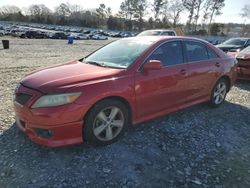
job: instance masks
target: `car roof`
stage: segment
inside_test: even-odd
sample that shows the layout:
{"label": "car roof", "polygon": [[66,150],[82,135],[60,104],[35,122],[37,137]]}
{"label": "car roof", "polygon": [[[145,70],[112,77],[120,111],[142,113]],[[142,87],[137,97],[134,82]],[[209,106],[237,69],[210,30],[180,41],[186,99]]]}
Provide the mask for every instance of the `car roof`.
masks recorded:
{"label": "car roof", "polygon": [[156,42],[164,41],[174,39],[178,39],[182,40],[183,39],[192,40],[199,41],[203,42],[208,43],[207,41],[197,38],[192,37],[180,36],[138,36],[136,37],[132,37],[123,39],[121,40],[131,39],[138,40],[142,40],[142,39],[144,40]]}
{"label": "car roof", "polygon": [[[144,30],[147,31],[173,31],[175,30],[167,29],[154,29],[150,30]],[[144,31],[143,30],[143,32],[144,32]]]}
{"label": "car roof", "polygon": [[[250,38],[244,37],[235,37],[233,38],[229,38],[232,39],[238,39],[249,40]],[[228,38],[228,40],[229,40],[229,39]]]}

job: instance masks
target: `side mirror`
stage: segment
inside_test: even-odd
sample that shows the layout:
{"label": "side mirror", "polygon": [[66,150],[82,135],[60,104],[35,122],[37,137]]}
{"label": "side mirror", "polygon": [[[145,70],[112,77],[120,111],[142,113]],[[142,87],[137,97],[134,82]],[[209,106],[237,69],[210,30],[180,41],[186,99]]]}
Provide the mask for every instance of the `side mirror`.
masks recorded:
{"label": "side mirror", "polygon": [[162,65],[161,61],[157,60],[152,60],[148,61],[145,65],[144,63],[143,70],[158,70],[162,68]]}

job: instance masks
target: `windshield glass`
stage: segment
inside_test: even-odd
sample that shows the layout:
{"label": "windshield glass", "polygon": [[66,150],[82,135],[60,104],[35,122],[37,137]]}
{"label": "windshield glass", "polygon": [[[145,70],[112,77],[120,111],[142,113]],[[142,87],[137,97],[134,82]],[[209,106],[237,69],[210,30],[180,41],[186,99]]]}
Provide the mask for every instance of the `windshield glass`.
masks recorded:
{"label": "windshield glass", "polygon": [[84,62],[97,64],[108,67],[125,69],[128,67],[132,64],[133,64],[137,57],[139,57],[154,41],[144,39],[144,38],[138,39],[140,38],[131,38],[129,39],[122,39],[114,42],[98,50],[84,59]]}
{"label": "windshield glass", "polygon": [[246,41],[246,39],[241,39],[233,38],[235,39],[230,39],[224,42],[223,44],[232,45],[244,45]]}
{"label": "windshield glass", "polygon": [[250,52],[250,46],[248,46],[248,47],[242,50],[241,52]]}

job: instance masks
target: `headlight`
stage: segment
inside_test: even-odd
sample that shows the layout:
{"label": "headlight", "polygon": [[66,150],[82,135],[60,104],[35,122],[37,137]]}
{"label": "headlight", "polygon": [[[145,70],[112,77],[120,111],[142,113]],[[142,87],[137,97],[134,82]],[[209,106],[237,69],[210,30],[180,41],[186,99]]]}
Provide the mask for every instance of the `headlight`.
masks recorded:
{"label": "headlight", "polygon": [[75,101],[81,94],[81,92],[78,92],[74,93],[69,93],[57,94],[45,95],[39,98],[32,106],[32,108],[47,107],[52,107],[59,106],[71,103]]}
{"label": "headlight", "polygon": [[236,52],[240,52],[241,51],[240,47],[239,49],[236,49]]}

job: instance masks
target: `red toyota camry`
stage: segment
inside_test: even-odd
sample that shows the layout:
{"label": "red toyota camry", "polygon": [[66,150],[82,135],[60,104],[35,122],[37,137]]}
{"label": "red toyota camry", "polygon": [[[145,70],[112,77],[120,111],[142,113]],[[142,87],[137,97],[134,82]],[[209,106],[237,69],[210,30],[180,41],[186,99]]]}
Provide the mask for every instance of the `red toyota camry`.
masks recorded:
{"label": "red toyota camry", "polygon": [[21,80],[15,91],[14,105],[16,116],[16,125],[30,137],[34,142],[51,147],[56,147],[85,142],[95,145],[106,145],[114,142],[121,136],[128,125],[145,121],[203,102],[207,102],[216,107],[223,103],[227,93],[235,82],[236,74],[236,60],[203,40],[183,37],[133,37],[119,40],[109,44],[82,59],[32,72]]}

